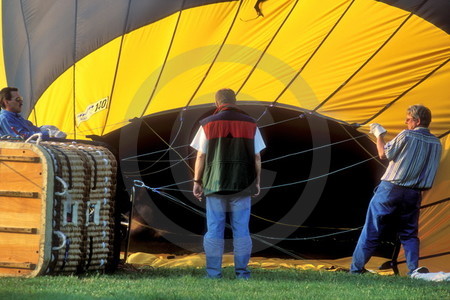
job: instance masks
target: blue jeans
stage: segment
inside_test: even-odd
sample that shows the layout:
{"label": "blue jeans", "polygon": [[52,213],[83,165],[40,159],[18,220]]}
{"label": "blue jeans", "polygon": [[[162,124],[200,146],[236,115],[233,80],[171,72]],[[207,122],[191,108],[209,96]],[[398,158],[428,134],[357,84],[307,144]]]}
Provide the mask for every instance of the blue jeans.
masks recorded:
{"label": "blue jeans", "polygon": [[206,256],[206,267],[207,277],[214,278],[221,278],[222,274],[221,270],[222,264],[222,258],[224,250],[224,233],[226,221],[226,213],[229,212],[231,225],[233,234],[234,260],[236,277],[246,279],[250,277],[250,272],[247,268],[251,253],[252,247],[252,243],[249,230],[249,225],[251,202],[251,196],[221,195],[214,194],[206,197],[207,232],[204,237],[204,248]]}
{"label": "blue jeans", "polygon": [[399,186],[383,180],[378,187],[369,205],[364,226],[353,254],[353,258],[350,270],[353,273],[360,273],[364,271],[364,266],[369,260],[378,245],[380,236],[386,228],[388,219],[395,222],[397,233],[404,250],[407,264],[409,270],[409,274],[418,267],[419,253],[418,223],[421,198],[421,191],[414,189]]}

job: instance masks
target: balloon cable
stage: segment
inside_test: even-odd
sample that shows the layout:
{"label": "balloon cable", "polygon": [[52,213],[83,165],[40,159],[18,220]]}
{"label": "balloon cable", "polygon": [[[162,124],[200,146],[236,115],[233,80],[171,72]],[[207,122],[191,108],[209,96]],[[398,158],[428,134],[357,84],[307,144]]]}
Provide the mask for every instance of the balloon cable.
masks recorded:
{"label": "balloon cable", "polygon": [[[184,160],[183,159],[182,155],[172,147],[172,145],[166,142],[145,120],[143,120],[144,124],[157,136],[160,140],[168,146],[168,147],[167,151],[171,150],[175,152],[185,164],[188,167],[189,171],[190,169],[193,173],[194,171],[190,165]],[[177,137],[181,129],[181,124],[177,134]],[[174,140],[175,142],[175,139]]]}
{"label": "balloon cable", "polygon": [[[145,175],[149,175],[163,171],[170,168],[171,166],[168,167],[163,169],[145,174],[141,174],[144,171],[148,170],[153,167],[153,166],[159,162],[161,162],[162,158],[171,150],[175,151],[176,154],[181,158],[175,165],[181,162],[183,162],[187,164],[190,169],[190,167],[186,162],[186,160],[190,158],[191,154],[184,158],[177,152],[173,146],[173,145],[177,139],[181,131],[181,129],[183,125],[183,111],[180,116],[180,124],[176,134],[170,144],[169,144],[158,134],[153,129],[145,120],[143,120],[144,124],[149,127],[156,136],[164,143],[169,147],[162,151],[163,152],[164,152],[160,157],[149,166],[148,166],[141,170],[135,171],[125,172],[123,173],[130,174],[140,174],[143,176]],[[192,168],[191,169],[193,172]]]}
{"label": "balloon cable", "polygon": [[[136,187],[145,188],[158,194],[165,198],[170,200],[175,203],[180,205],[189,210],[205,218],[206,218],[206,213],[187,204],[173,196],[167,193],[163,192],[156,188],[152,188],[145,185],[142,181],[134,180],[134,186]],[[298,260],[307,260],[307,258],[298,255],[292,252],[281,247],[271,243],[265,240],[270,238],[268,237],[261,236],[257,234],[250,234],[251,238],[260,242]],[[324,236],[313,237],[309,237],[305,239],[315,239],[328,237],[332,235],[322,235]],[[231,224],[225,223],[227,228],[231,229]],[[311,257],[309,258],[318,261],[322,261]],[[352,230],[358,230],[361,228],[356,228]],[[336,234],[342,234],[341,233]]]}
{"label": "balloon cable", "polygon": [[[369,155],[371,156],[372,154],[358,141],[356,139],[342,124],[338,123],[342,128],[354,141],[356,143]],[[386,169],[387,167],[383,164],[379,158],[378,156],[375,160],[375,161],[379,164],[384,168]]]}

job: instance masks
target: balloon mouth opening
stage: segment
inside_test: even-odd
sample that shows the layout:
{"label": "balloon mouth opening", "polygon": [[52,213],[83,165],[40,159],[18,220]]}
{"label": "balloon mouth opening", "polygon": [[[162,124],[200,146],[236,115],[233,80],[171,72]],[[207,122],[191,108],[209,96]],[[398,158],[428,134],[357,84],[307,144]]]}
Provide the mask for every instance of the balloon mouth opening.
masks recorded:
{"label": "balloon mouth opening", "polygon": [[[363,225],[367,207],[375,187],[384,169],[375,159],[367,159],[376,154],[375,144],[366,136],[352,127],[287,108],[258,105],[239,105],[243,110],[257,120],[267,147],[262,153],[262,192],[259,198],[253,199],[250,226],[251,233],[276,239],[266,241],[289,249],[298,254],[306,253],[311,258],[337,258],[351,256],[360,232],[357,228]],[[117,208],[125,218],[129,216],[131,207],[130,199],[134,180],[142,180],[147,186],[165,192],[160,193],[144,188],[134,188],[133,218],[130,223],[131,229],[130,252],[136,252],[184,254],[203,252],[202,239],[206,229],[204,216],[194,210],[204,212],[204,202],[200,203],[192,196],[192,172],[195,162],[195,153],[189,145],[198,128],[198,121],[212,113],[213,108],[209,106],[169,112],[155,116],[144,117],[99,139],[116,149],[120,167],[117,196]],[[254,255],[286,257],[286,255],[254,239]],[[392,245],[388,243],[379,249],[377,255],[389,258],[392,253]],[[225,229],[226,251],[232,251],[232,233]],[[330,234],[329,238],[320,238]]]}

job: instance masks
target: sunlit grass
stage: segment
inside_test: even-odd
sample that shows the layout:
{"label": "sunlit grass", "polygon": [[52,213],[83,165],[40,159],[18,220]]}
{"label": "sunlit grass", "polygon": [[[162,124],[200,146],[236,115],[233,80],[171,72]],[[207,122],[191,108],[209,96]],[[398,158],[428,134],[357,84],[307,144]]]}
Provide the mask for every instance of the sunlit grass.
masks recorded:
{"label": "sunlit grass", "polygon": [[169,269],[158,268],[154,269],[119,271],[111,275],[91,274],[79,276],[45,276],[27,279],[23,278],[0,278],[0,299],[145,299],[302,299],[450,299],[450,287],[448,282],[439,283],[394,276],[383,276],[371,274],[355,275],[339,272],[286,270],[271,270],[255,269],[252,273],[252,279],[247,281],[234,279],[233,268],[225,268],[223,280],[213,280],[204,278],[204,269],[191,268]]}

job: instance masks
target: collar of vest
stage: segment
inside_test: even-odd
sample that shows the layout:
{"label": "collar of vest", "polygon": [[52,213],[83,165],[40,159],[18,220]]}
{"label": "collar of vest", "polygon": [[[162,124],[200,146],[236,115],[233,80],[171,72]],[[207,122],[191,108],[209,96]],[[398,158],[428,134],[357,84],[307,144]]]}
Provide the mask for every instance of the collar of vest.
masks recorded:
{"label": "collar of vest", "polygon": [[226,103],[227,104],[223,104],[217,107],[213,114],[218,114],[219,112],[226,111],[236,111],[247,115],[247,113],[246,113],[241,110],[234,104],[230,104]]}

